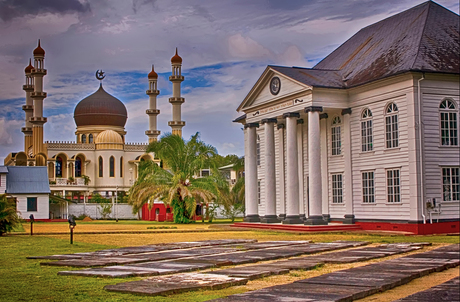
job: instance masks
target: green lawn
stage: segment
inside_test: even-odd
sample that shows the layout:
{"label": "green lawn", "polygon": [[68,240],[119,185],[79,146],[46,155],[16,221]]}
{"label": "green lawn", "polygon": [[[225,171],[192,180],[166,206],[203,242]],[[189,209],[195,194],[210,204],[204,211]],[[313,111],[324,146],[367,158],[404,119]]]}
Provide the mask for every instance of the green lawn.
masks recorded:
{"label": "green lawn", "polygon": [[[136,296],[128,294],[113,293],[103,290],[104,285],[140,279],[136,278],[117,279],[63,276],[58,276],[57,272],[66,268],[43,266],[39,264],[42,260],[32,260],[26,259],[27,256],[60,254],[93,251],[101,249],[117,247],[106,245],[79,242],[77,238],[74,245],[70,245],[68,239],[61,239],[44,236],[10,236],[0,237],[0,301],[204,301],[246,291],[249,289],[244,286],[235,287],[216,291],[201,291],[167,297],[152,297]],[[415,242],[429,241],[435,243],[458,243],[460,239],[456,236],[388,236],[357,234],[339,234],[335,233],[323,234],[294,234],[270,232],[252,231],[245,234],[245,238],[249,237],[261,240],[304,240],[309,239],[316,242],[338,240],[363,240],[382,243],[410,241]],[[234,232],[228,232],[228,237],[233,237],[239,235]],[[172,236],[172,234],[153,234],[150,236]],[[206,240],[206,234],[200,235],[199,240]],[[221,238],[227,238],[224,231]],[[192,233],[192,238],[196,239]],[[104,235],[99,235],[102,239]]]}

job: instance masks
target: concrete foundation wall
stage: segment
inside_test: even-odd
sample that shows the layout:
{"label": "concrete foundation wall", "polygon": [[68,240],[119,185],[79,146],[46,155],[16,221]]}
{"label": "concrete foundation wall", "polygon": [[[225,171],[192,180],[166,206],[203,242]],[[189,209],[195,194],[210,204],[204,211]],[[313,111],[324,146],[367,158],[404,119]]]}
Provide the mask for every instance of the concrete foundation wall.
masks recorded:
{"label": "concrete foundation wall", "polygon": [[[99,204],[91,203],[84,204],[69,204],[69,215],[73,215],[77,217],[84,214],[88,216],[92,219],[101,219],[102,217],[101,212],[102,210]],[[138,215],[132,213],[132,206],[127,204],[118,204],[112,206],[112,213],[107,217],[114,220],[117,216],[120,219],[138,219]]]}

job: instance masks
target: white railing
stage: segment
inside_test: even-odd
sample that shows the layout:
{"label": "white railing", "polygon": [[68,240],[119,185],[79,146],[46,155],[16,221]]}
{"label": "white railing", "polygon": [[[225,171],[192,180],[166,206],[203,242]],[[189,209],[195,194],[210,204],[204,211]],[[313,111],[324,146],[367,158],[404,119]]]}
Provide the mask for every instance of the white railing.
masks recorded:
{"label": "white railing", "polygon": [[[54,186],[86,186],[84,182],[84,178],[76,178],[74,182],[69,182],[68,179],[64,178],[56,178],[55,180],[55,184],[53,183],[49,185]],[[51,179],[50,181],[52,181]]]}

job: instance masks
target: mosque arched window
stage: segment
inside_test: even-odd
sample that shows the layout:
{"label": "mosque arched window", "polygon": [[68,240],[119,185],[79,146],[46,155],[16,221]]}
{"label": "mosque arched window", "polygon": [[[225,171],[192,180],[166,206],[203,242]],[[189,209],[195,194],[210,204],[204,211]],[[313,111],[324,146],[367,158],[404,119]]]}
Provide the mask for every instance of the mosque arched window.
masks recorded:
{"label": "mosque arched window", "polygon": [[93,135],[91,134],[89,134],[89,143],[93,143]]}
{"label": "mosque arched window", "polygon": [[113,156],[111,156],[109,160],[109,176],[111,177],[115,177],[115,160]]}
{"label": "mosque arched window", "polygon": [[81,141],[82,143],[86,143],[87,142],[87,138],[86,134],[83,134],[81,137]]}
{"label": "mosque arched window", "polygon": [[59,155],[56,159],[56,163],[55,176],[61,178],[62,176],[62,167],[63,161],[61,157]]}
{"label": "mosque arched window", "polygon": [[103,160],[101,156],[99,156],[98,162],[99,168],[98,166],[99,173],[99,177],[103,177]]}
{"label": "mosque arched window", "polygon": [[75,161],[75,177],[81,177],[82,175],[82,161],[81,157],[77,157]]}
{"label": "mosque arched window", "polygon": [[123,157],[120,157],[120,177],[123,177]]}

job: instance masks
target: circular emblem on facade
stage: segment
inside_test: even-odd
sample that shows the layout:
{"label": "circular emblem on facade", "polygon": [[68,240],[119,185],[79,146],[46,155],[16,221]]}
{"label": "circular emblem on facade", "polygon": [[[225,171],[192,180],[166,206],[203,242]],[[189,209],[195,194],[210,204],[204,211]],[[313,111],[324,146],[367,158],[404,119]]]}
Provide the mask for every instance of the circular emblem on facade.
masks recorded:
{"label": "circular emblem on facade", "polygon": [[273,77],[270,82],[270,91],[272,95],[277,95],[279,93],[281,86],[281,82],[279,78],[277,77]]}

